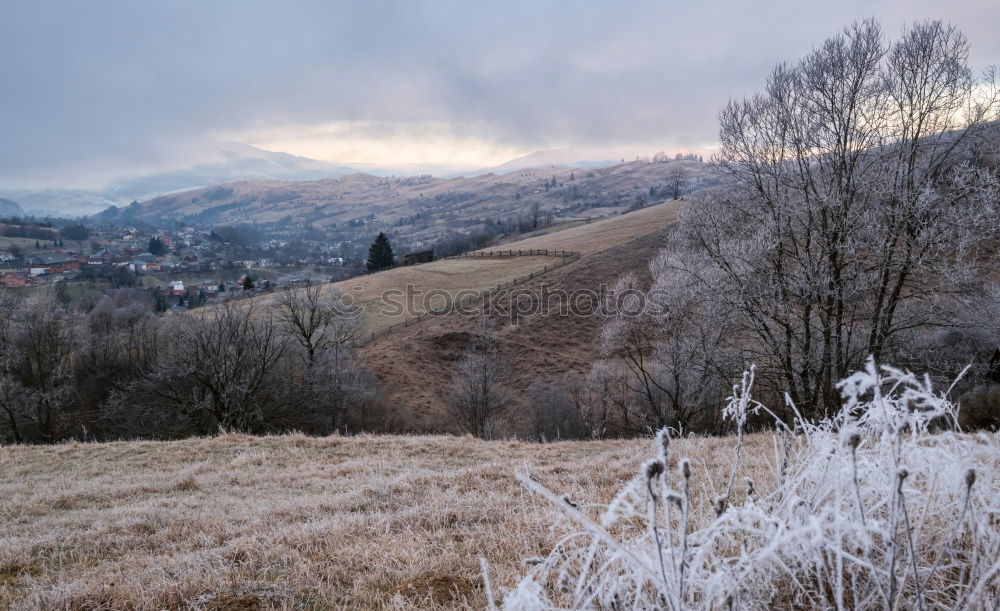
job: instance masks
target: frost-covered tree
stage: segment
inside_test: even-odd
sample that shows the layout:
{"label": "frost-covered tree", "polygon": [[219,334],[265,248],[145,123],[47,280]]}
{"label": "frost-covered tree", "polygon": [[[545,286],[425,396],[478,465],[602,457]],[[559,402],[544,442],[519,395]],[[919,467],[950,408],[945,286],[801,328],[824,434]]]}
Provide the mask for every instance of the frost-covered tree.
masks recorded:
{"label": "frost-covered tree", "polygon": [[681,164],[675,164],[668,173],[667,180],[667,185],[671,195],[674,200],[680,199],[680,198],[688,184],[689,178],[687,170]]}
{"label": "frost-covered tree", "polygon": [[740,368],[741,360],[733,358],[734,351],[726,344],[727,315],[712,301],[690,286],[690,280],[672,272],[672,255],[664,252],[650,264],[655,284],[648,290],[636,274],[630,272],[621,277],[609,291],[600,338],[601,355],[616,362],[617,368],[605,363],[596,364],[591,374],[594,380],[603,380],[600,401],[614,404],[612,423],[626,434],[648,432],[662,427],[714,429],[718,406],[728,386],[727,370]]}
{"label": "frost-covered tree", "polygon": [[711,301],[761,369],[763,385],[788,393],[801,409],[823,411],[838,404],[836,382],[873,355],[877,363],[894,356],[906,331],[947,322],[957,297],[968,292],[992,257],[984,253],[1000,224],[997,174],[978,161],[998,140],[999,100],[994,72],[975,76],[968,66],[968,42],[956,28],[937,22],[915,24],[890,44],[876,22],[869,20],[851,26],[795,64],[782,64],[772,72],[762,93],[728,103],[721,112],[719,169],[732,179],[733,187],[709,194],[687,208],[680,223],[680,236],[671,246],[675,256],[660,272],[681,275],[706,304]]}
{"label": "frost-covered tree", "polygon": [[157,358],[124,394],[117,398],[117,406],[141,403],[158,416],[177,414],[187,420],[195,431],[204,434],[223,430],[257,431],[285,401],[288,380],[280,366],[289,346],[272,318],[256,310],[252,303],[229,301],[207,310],[203,315],[176,317],[164,331],[164,341]]}
{"label": "frost-covered tree", "polygon": [[589,431],[574,401],[573,394],[563,381],[535,378],[524,393],[527,406],[528,423],[531,433],[536,440],[542,442],[586,438],[590,436]]}
{"label": "frost-covered tree", "polygon": [[81,337],[79,315],[60,302],[53,292],[47,292],[21,303],[5,297],[0,304],[0,308],[5,312],[0,321],[0,407],[3,417],[0,438],[5,437],[17,442],[26,441],[54,442],[64,430],[75,393],[74,367]]}
{"label": "frost-covered tree", "polygon": [[298,346],[297,358],[292,359],[287,377],[296,406],[295,411],[307,411],[324,432],[344,429],[347,414],[352,407],[370,399],[374,392],[375,382],[362,366],[354,350],[354,343],[364,329],[364,320],[359,309],[333,287],[309,284],[304,287],[284,289],[275,312],[275,317],[281,331]]}

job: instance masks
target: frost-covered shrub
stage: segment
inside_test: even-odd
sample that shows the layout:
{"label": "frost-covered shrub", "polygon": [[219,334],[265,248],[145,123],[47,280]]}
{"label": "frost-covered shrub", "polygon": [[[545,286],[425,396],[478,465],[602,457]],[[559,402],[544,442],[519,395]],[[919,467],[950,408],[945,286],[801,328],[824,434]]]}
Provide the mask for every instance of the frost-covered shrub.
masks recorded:
{"label": "frost-covered shrub", "polygon": [[932,390],[929,379],[871,363],[839,384],[845,402],[837,415],[815,423],[799,417],[791,428],[781,424],[773,436],[774,458],[766,478],[737,478],[746,471],[742,430],[749,414],[768,413],[768,409],[751,398],[752,370],[735,389],[724,414],[738,427],[732,469],[723,481],[710,481],[686,458],[676,456],[667,430],[657,435],[653,456],[600,514],[562,498],[522,474],[524,485],[549,501],[565,515],[571,532],[505,597],[505,609],[570,608],[954,608],[995,608],[1000,601],[1000,528],[1000,437],[993,433],[934,432],[944,420],[957,427],[954,405]]}

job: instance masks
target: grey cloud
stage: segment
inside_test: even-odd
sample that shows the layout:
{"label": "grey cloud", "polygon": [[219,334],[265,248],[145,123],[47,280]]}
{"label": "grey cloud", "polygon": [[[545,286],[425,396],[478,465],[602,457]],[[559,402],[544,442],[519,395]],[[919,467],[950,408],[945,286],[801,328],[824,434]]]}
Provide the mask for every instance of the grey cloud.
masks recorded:
{"label": "grey cloud", "polygon": [[485,4],[476,2],[360,2],[170,1],[36,2],[21,0],[6,5],[0,27],[0,184],[32,179],[71,182],[83,176],[172,164],[193,154],[207,133],[256,125],[351,120],[396,121],[452,121],[491,125],[491,134],[526,148],[660,143],[694,147],[715,141],[715,112],[726,99],[755,90],[775,62],[798,57],[854,19],[876,15],[892,34],[906,21],[937,17],[961,26],[972,39],[974,65],[1000,62],[1000,41],[991,30],[1000,19],[1000,5],[990,0],[937,2],[891,0],[837,3],[779,2],[587,2],[521,1]]}

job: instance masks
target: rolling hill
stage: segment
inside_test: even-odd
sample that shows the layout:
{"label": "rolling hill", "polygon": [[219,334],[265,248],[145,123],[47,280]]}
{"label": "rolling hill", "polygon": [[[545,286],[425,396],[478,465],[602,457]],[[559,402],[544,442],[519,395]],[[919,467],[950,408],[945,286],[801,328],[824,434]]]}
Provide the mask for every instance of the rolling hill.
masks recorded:
{"label": "rolling hill", "polygon": [[269,151],[238,143],[206,140],[182,162],[176,162],[160,168],[128,173],[112,179],[106,184],[85,188],[58,186],[27,188],[0,188],[0,196],[17,200],[29,214],[74,217],[98,213],[112,206],[123,205],[134,200],[145,200],[168,193],[248,179],[293,180],[312,180],[341,176],[358,170],[281,152]]}
{"label": "rolling hill", "polygon": [[[445,411],[456,365],[481,318],[453,311],[394,331],[365,345],[361,350],[366,363],[383,383],[384,398],[396,417],[415,430],[451,430]],[[669,226],[676,218],[682,202],[669,202],[604,220],[504,245],[504,249],[536,249],[545,248],[580,251],[581,258],[517,286],[517,293],[535,301],[543,294],[562,291],[570,295],[597,295],[627,270],[647,274],[647,264],[663,245]],[[551,380],[570,373],[583,374],[598,357],[594,345],[600,322],[597,317],[538,311],[518,318],[515,325],[496,315],[501,350],[512,364],[517,387],[525,388],[535,376]],[[395,269],[365,278],[378,278],[381,286],[403,286],[410,284],[429,290],[435,288],[434,277],[420,270],[433,265],[440,271],[458,263],[483,266],[462,269],[471,286],[489,286],[495,279],[483,282],[479,274],[488,269],[489,259],[442,261],[422,266]],[[518,275],[539,264],[530,257],[517,257],[514,261],[524,260]],[[337,285],[342,291],[352,292],[352,280]]]}
{"label": "rolling hill", "polygon": [[[364,312],[367,326],[364,333],[377,335],[361,347],[362,358],[382,383],[383,398],[397,427],[419,432],[454,431],[445,408],[457,362],[482,319],[484,300],[480,292],[534,273],[535,277],[514,285],[514,290],[532,300],[560,291],[568,295],[596,296],[628,269],[646,275],[648,261],[657,254],[685,201],[677,200],[650,206],[642,209],[497,246],[504,251],[554,250],[579,252],[581,256],[565,261],[549,256],[514,256],[451,258],[420,265],[404,266],[327,285],[349,296]],[[599,326],[599,317],[539,312],[517,317],[516,324],[496,313],[486,315],[498,325],[501,350],[512,363],[516,386],[524,388],[536,377],[554,379],[567,374],[584,374],[598,357],[594,345]],[[381,336],[378,332],[470,293],[476,294],[462,311],[452,311],[393,329]],[[275,305],[279,295],[273,292],[251,298],[260,313]]]}
{"label": "rolling hill", "polygon": [[[111,208],[102,215],[107,220],[183,221],[203,225],[220,225],[251,222],[262,225],[289,225],[331,228],[351,222],[367,222],[366,231],[389,230],[418,244],[429,243],[448,233],[470,231],[487,221],[525,214],[535,206],[561,221],[597,216],[660,200],[674,170],[681,168],[688,178],[687,193],[717,184],[722,180],[707,164],[690,161],[636,161],[599,168],[543,167],[521,169],[500,175],[492,174],[453,178],[437,178],[429,176],[387,177],[360,174],[310,181],[247,180],[166,195],[125,208]],[[595,207],[605,212],[588,212]]]}

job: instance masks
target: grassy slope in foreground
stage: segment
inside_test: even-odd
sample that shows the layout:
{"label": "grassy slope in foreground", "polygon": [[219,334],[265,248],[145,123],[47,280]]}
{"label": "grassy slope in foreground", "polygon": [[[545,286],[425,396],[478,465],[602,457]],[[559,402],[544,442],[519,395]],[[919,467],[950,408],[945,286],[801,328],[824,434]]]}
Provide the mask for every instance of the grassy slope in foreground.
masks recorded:
{"label": "grassy slope in foreground", "polygon": [[[553,443],[485,442],[465,437],[366,436],[317,438],[226,436],[170,442],[130,442],[0,447],[0,608],[156,608],[201,605],[217,608],[242,608],[257,605],[383,607],[485,607],[478,556],[488,559],[495,588],[510,588],[525,571],[524,559],[547,555],[559,536],[554,511],[515,482],[515,469],[526,469],[551,489],[575,499],[607,503],[649,453],[648,440]],[[680,439],[675,455],[688,455],[696,469],[721,482],[733,457],[733,439]],[[748,455],[758,482],[768,481],[763,461],[771,439],[752,435]]]}

